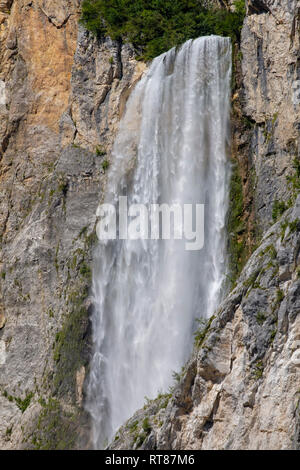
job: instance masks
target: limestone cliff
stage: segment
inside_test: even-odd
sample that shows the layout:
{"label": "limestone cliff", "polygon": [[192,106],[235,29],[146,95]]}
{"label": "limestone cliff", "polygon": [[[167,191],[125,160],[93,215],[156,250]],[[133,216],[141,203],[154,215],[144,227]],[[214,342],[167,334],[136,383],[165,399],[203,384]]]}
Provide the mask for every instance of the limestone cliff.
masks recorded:
{"label": "limestone cliff", "polygon": [[0,303],[0,448],[70,448],[88,445],[88,423],[82,408],[83,386],[89,361],[90,341],[89,314],[90,310],[89,289],[91,281],[91,251],[95,238],[94,229],[96,209],[105,183],[105,172],[112,141],[130,89],[143,70],[144,65],[135,61],[132,48],[109,40],[97,41],[78,25],[80,0],[0,1],[0,138],[1,150],[0,173],[0,223],[1,242],[0,265],[1,278]]}
{"label": "limestone cliff", "polygon": [[[145,69],[145,64],[136,61],[131,46],[107,39],[98,41],[79,25],[80,0],[0,0],[0,237],[0,449],[29,448],[55,449],[89,447],[89,421],[83,409],[85,379],[87,374],[91,347],[89,316],[92,307],[89,293],[96,207],[105,187],[107,165],[113,140],[130,91]],[[299,156],[299,2],[292,0],[249,0],[240,48],[236,53],[236,85],[233,95],[233,151],[241,173],[246,227],[238,237],[244,237],[250,247],[252,239],[262,237],[261,245],[250,259],[235,287],[205,331],[173,392],[147,405],[117,435],[112,448],[299,448],[299,442],[299,305],[299,202],[295,201],[299,183],[294,159]],[[279,215],[286,209],[281,219],[272,228],[275,199],[279,205]]]}

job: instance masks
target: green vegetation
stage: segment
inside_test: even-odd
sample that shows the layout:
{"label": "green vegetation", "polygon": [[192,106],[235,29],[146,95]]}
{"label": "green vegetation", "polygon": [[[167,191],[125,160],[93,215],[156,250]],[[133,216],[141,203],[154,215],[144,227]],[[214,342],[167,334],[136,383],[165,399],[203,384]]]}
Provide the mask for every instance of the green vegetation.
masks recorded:
{"label": "green vegetation", "polygon": [[272,330],[270,337],[270,345],[272,345],[274,341],[275,337],[277,333],[277,328],[273,329],[275,330]]}
{"label": "green vegetation", "polygon": [[[68,271],[68,283],[65,290],[62,294],[66,300],[66,309],[62,325],[56,336],[53,346],[53,359],[56,364],[53,376],[49,380],[48,386],[53,386],[52,393],[59,398],[66,395],[70,395],[74,403],[76,402],[76,372],[83,366],[88,366],[88,361],[86,354],[86,344],[89,340],[88,326],[89,324],[89,315],[86,303],[92,275],[88,257],[90,248],[95,242],[97,238],[95,231],[88,234],[88,227],[84,226],[80,231],[78,236],[73,241],[80,239],[84,244],[83,248],[78,248],[71,253],[68,260],[63,260],[63,265]],[[57,271],[59,270],[59,244],[56,249],[55,264]],[[50,316],[52,312],[48,312]]]}
{"label": "green vegetation", "polygon": [[[140,448],[143,444],[151,432],[152,428],[152,423],[162,427],[163,421],[159,420],[160,412],[166,408],[169,402],[172,397],[172,393],[159,393],[155,399],[150,399],[147,397],[145,397],[145,402],[146,402],[144,406],[145,414],[143,419],[135,420],[127,424],[127,429],[131,436],[132,442],[135,446],[136,449]],[[147,415],[150,411],[151,417],[150,419]]]}
{"label": "green vegetation", "polygon": [[290,222],[288,220],[284,220],[281,224],[281,241],[283,241],[285,237],[287,227],[288,229],[289,227],[289,234],[291,234],[298,230],[299,224],[299,219],[295,219],[294,221]]}
{"label": "green vegetation", "polygon": [[105,172],[108,168],[109,168],[110,164],[108,160],[104,160],[102,164],[102,167]]}
{"label": "green vegetation", "polygon": [[7,391],[3,391],[3,396],[9,400],[11,402],[13,402],[14,401],[23,414],[25,411],[29,406],[34,395],[33,392],[29,392],[26,396],[24,400],[22,400],[22,399],[8,394]]}
{"label": "green vegetation", "polygon": [[57,334],[55,340],[53,356],[54,360],[57,364],[55,375],[53,381],[54,389],[58,396],[63,396],[71,390],[74,391],[73,398],[75,402],[75,389],[76,372],[82,365],[86,365],[84,355],[84,350],[85,346],[84,342],[88,321],[88,313],[84,303],[88,293],[87,287],[79,290],[74,290],[68,295],[67,303],[72,309],[66,318],[62,328]]}
{"label": "green vegetation", "polygon": [[143,421],[142,426],[143,430],[147,435],[150,434],[152,428],[151,427],[149,423],[149,419],[147,416]]}
{"label": "green vegetation", "polygon": [[88,229],[88,226],[84,226],[81,230],[79,234],[78,238],[80,238],[84,235],[85,235]]}
{"label": "green vegetation", "polygon": [[96,232],[96,230],[93,230],[90,235],[85,235],[85,245],[87,249],[92,247],[93,246],[94,246],[98,239]]}
{"label": "green vegetation", "polygon": [[288,208],[288,206],[285,202],[276,200],[275,201],[273,205],[272,216],[274,222],[276,222]]}
{"label": "green vegetation", "polygon": [[264,367],[262,361],[258,361],[255,366],[254,368],[253,375],[256,380],[259,380],[263,375]]}
{"label": "green vegetation", "polygon": [[263,134],[267,143],[268,145],[274,133],[275,127],[276,122],[278,117],[278,113],[275,113],[273,116],[272,120],[267,121],[264,125],[264,129]]}
{"label": "green vegetation", "polygon": [[296,157],[293,162],[293,166],[296,171],[296,175],[300,180],[300,159],[299,161]]}
{"label": "green vegetation", "polygon": [[257,312],[259,313],[256,316],[256,320],[259,325],[261,325],[265,322],[267,318],[265,314],[261,312]]}
{"label": "green vegetation", "polygon": [[260,273],[260,270],[257,270],[248,278],[247,279],[243,284],[245,287],[249,288],[253,288],[256,284],[257,279]]}
{"label": "green vegetation", "polygon": [[160,401],[160,409],[165,409],[167,406],[172,396],[172,394],[170,393],[168,394],[159,394],[157,399],[161,400]]}
{"label": "green vegetation", "polygon": [[250,130],[254,128],[255,126],[255,122],[250,119],[250,118],[246,116],[242,116],[242,121],[246,128]]}
{"label": "green vegetation", "polygon": [[65,196],[66,196],[68,189],[68,182],[64,175],[60,175],[58,178],[58,191],[64,194],[62,195]]}
{"label": "green vegetation", "polygon": [[9,437],[11,436],[13,427],[11,426],[12,427],[8,427],[6,430],[5,434],[7,438],[11,438]]}
{"label": "green vegetation", "polygon": [[201,319],[197,319],[196,322],[197,320],[199,326],[195,333],[194,334],[195,341],[195,345],[198,349],[202,346],[211,326],[212,321],[216,318],[213,316],[208,319],[209,320]]}
{"label": "green vegetation", "polygon": [[277,112],[273,115],[272,122],[272,126],[274,126],[278,118],[278,112]]}
{"label": "green vegetation", "polygon": [[289,226],[290,233],[293,233],[298,230],[300,224],[298,223],[300,222],[299,219],[295,219],[294,221],[290,222],[288,226]]}
{"label": "green vegetation", "polygon": [[23,413],[29,406],[32,398],[34,394],[32,393],[34,392],[31,392],[27,394],[24,400],[23,400],[19,398],[15,398],[15,401],[17,405],[21,411]]}
{"label": "green vegetation", "polygon": [[39,404],[43,407],[47,406],[46,405],[46,402],[44,398],[42,397],[40,397],[38,401]]}
{"label": "green vegetation", "polygon": [[129,427],[129,432],[132,433],[136,433],[136,432],[138,428],[138,421],[134,421]]}
{"label": "green vegetation", "polygon": [[289,188],[292,192],[292,200],[294,201],[299,193],[300,191],[300,161],[298,158],[294,158],[293,163],[293,167],[295,171],[294,175],[286,177],[289,185]]}
{"label": "green vegetation", "polygon": [[107,153],[103,147],[101,146],[97,146],[96,149],[96,155],[99,156],[105,156]]}
{"label": "green vegetation", "polygon": [[58,259],[59,251],[60,246],[58,242],[58,245],[57,245],[55,254],[54,263],[57,274],[59,273],[59,263]]}
{"label": "green vegetation", "polygon": [[81,23],[94,34],[101,37],[108,35],[115,40],[124,40],[133,44],[140,57],[144,60],[150,60],[173,47],[181,44],[187,40],[201,36],[214,34],[222,36],[230,36],[234,42],[239,41],[242,26],[245,13],[245,0],[235,0],[235,13],[225,8],[207,8],[203,6],[203,2],[198,0],[84,0],[82,4],[82,12]]}
{"label": "green vegetation", "polygon": [[[31,446],[36,449],[55,449],[60,450],[74,448],[75,442],[79,433],[78,428],[84,417],[77,402],[76,373],[84,367],[88,367],[87,345],[89,341],[89,314],[86,301],[90,284],[91,272],[88,262],[89,250],[96,239],[95,231],[88,235],[88,227],[84,226],[80,231],[74,242],[80,239],[82,247],[71,252],[67,260],[62,261],[61,268],[68,269],[68,284],[61,292],[60,296],[65,298],[66,309],[63,313],[63,320],[59,330],[57,331],[53,345],[53,356],[54,368],[43,376],[43,390],[51,393],[51,398],[40,397],[38,401],[42,408],[31,439]],[[57,272],[60,268],[59,261],[60,246],[56,245],[55,264]],[[74,404],[66,408],[60,399],[68,396],[68,403]],[[53,308],[49,307],[47,313],[50,317],[54,316]]]}
{"label": "green vegetation", "polygon": [[75,442],[77,433],[75,428],[76,416],[63,410],[59,401],[52,398],[50,398],[47,403],[44,399],[39,401],[43,409],[41,410],[31,442],[35,450],[64,450],[73,449]]}
{"label": "green vegetation", "polygon": [[136,447],[139,448],[141,447],[145,440],[151,432],[152,428],[149,422],[149,418],[147,417],[145,417],[142,423],[142,426],[143,432],[138,434],[136,431],[135,439]]}
{"label": "green vegetation", "polygon": [[269,244],[265,249],[260,252],[259,256],[262,257],[268,254],[272,260],[276,259],[277,255],[276,249],[275,248],[273,244]]}
{"label": "green vegetation", "polygon": [[289,224],[290,223],[286,220],[285,220],[280,224],[281,230],[281,241],[283,241],[285,236],[286,230]]}
{"label": "green vegetation", "polygon": [[284,294],[282,290],[278,289],[276,293],[276,296],[277,304],[281,303],[284,298]]}
{"label": "green vegetation", "polygon": [[5,389],[2,394],[3,396],[11,402],[15,401],[14,400],[14,397],[12,395],[8,394],[8,393]]}
{"label": "green vegetation", "polygon": [[20,280],[16,278],[14,280],[14,286],[19,289],[22,290],[22,285]]}
{"label": "green vegetation", "polygon": [[[290,199],[286,203],[277,201],[274,202],[272,215],[274,221],[277,221],[284,212],[289,208],[293,206],[300,191],[300,161],[298,158],[294,158],[293,162],[294,174],[287,176],[288,187],[291,193]],[[297,224],[295,220],[295,225],[289,228],[294,232],[297,228]]]}
{"label": "green vegetation", "polygon": [[243,284],[247,289],[248,290],[246,295],[246,299],[248,297],[252,289],[268,290],[260,284],[260,279],[263,274],[269,269],[274,267],[276,268],[271,261],[267,266],[258,269],[251,274],[243,283]]}
{"label": "green vegetation", "polygon": [[229,236],[228,246],[229,252],[229,265],[230,279],[233,285],[244,265],[247,258],[246,245],[244,238],[245,226],[243,219],[244,207],[244,202],[242,180],[239,171],[238,165],[235,163],[232,168],[232,172],[229,197],[230,203],[227,223]]}
{"label": "green vegetation", "polygon": [[[178,383],[181,381],[184,376],[185,372],[185,368],[184,365],[181,369],[181,371],[179,373],[175,371],[172,372],[172,376],[175,382]],[[206,321],[201,319],[196,321],[201,322],[201,325],[204,324],[206,325]]]}
{"label": "green vegetation", "polygon": [[149,406],[154,404],[157,403],[159,404],[159,409],[165,409],[167,406],[172,396],[172,393],[166,393],[164,394],[160,392],[156,399],[149,399],[148,397],[144,397],[146,402],[144,406],[144,410],[146,410]]}
{"label": "green vegetation", "polygon": [[46,312],[49,317],[52,318],[54,317],[54,312],[52,308],[50,306]]}
{"label": "green vegetation", "polygon": [[87,264],[83,262],[81,266],[80,267],[80,274],[86,278],[90,281],[92,277],[92,273],[91,269]]}

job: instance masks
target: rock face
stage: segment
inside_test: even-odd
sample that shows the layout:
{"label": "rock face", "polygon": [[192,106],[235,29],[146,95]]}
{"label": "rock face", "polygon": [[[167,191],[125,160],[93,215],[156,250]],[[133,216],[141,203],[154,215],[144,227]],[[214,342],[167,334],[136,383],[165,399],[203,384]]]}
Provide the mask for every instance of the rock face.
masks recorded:
{"label": "rock face", "polygon": [[294,158],[299,155],[300,92],[299,69],[299,32],[300,24],[299,13],[300,5],[299,1],[251,0],[249,4],[249,12],[243,26],[241,45],[243,90],[242,95],[243,115],[252,131],[252,137],[250,143],[250,152],[255,172],[255,202],[257,222],[264,231],[272,221],[272,207],[275,200],[287,201],[291,194],[287,182],[287,177],[292,174],[292,163]]}
{"label": "rock face", "polygon": [[88,446],[88,419],[83,411],[84,385],[90,350],[90,327],[89,322],[92,249],[95,239],[94,228],[96,211],[105,183],[105,160],[109,160],[110,149],[128,93],[143,71],[144,65],[135,61],[132,48],[108,40],[99,42],[78,26],[80,1],[16,0],[0,2],[0,140],[1,148],[0,175],[0,226],[1,238],[0,271],[0,448],[70,448]]}
{"label": "rock face", "polygon": [[[89,421],[83,409],[85,383],[91,348],[89,316],[93,304],[89,296],[96,209],[106,184],[105,170],[118,124],[131,90],[146,68],[145,64],[135,61],[133,47],[106,39],[101,41],[94,38],[78,24],[81,0],[0,0],[0,404],[0,449],[27,448],[56,449],[89,447]],[[264,235],[260,246],[250,259],[235,287],[207,329],[201,333],[202,343],[197,346],[174,391],[150,403],[121,429],[111,448],[181,449],[237,448],[299,448],[299,268],[299,236],[300,202],[295,202],[298,181],[293,162],[299,154],[299,1],[248,0],[248,12],[242,32],[238,89],[233,98],[235,121],[233,136],[235,152],[242,170],[244,190],[251,200],[253,216]],[[291,207],[271,229],[274,199]]]}

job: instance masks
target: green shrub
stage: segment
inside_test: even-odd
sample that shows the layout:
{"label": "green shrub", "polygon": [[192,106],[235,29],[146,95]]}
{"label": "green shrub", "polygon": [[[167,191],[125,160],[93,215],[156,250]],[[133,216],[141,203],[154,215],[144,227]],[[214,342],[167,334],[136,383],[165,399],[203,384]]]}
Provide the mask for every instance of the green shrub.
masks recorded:
{"label": "green shrub", "polygon": [[105,156],[107,152],[105,150],[102,146],[97,146],[96,149],[96,155],[99,156]]}
{"label": "green shrub", "polygon": [[[203,318],[197,319],[196,320],[199,326],[195,333],[194,332],[195,346],[199,349],[203,344],[210,329],[212,322],[215,318],[215,316],[211,316],[209,320]],[[179,376],[181,380],[181,378],[183,377]],[[175,375],[174,378],[176,379]]]}
{"label": "green shrub", "polygon": [[[172,372],[172,376],[174,381],[178,383],[181,381],[184,376],[185,372],[185,367],[183,366],[180,371],[179,373],[175,371]],[[207,324],[207,320],[197,319],[197,322],[200,323],[201,327],[204,326],[204,328],[205,328]],[[199,332],[199,329],[198,330]]]}
{"label": "green shrub", "polygon": [[272,345],[274,341],[277,331],[277,327],[276,329],[272,330],[270,337],[270,344]]}
{"label": "green shrub", "polygon": [[244,286],[249,289],[250,288],[252,289],[257,283],[257,279],[260,273],[260,270],[258,269],[249,276],[243,283]]}
{"label": "green shrub", "polygon": [[17,405],[23,414],[28,407],[29,407],[31,400],[33,397],[33,392],[31,392],[27,394],[24,400],[23,400],[20,398],[15,398],[15,401]]}
{"label": "green shrub", "polygon": [[275,245],[269,244],[264,250],[260,252],[259,256],[262,257],[268,254],[272,260],[276,259],[277,255],[277,252],[274,246]]}
{"label": "green shrub", "polygon": [[98,36],[104,36],[108,35],[113,39],[118,40],[122,39],[133,44],[136,50],[144,60],[150,60],[171,48],[191,39],[206,35],[215,34],[223,36],[230,36],[234,42],[239,40],[245,12],[245,2],[241,0],[235,0],[235,13],[223,8],[213,8],[209,9],[203,6],[202,2],[198,0],[84,0],[82,4],[82,13],[81,22],[89,31]]}
{"label": "green shrub", "polygon": [[299,179],[300,177],[300,160],[298,158],[294,158],[293,163],[293,167],[296,171],[296,175]]}
{"label": "green shrub", "polygon": [[68,184],[69,186],[67,179],[62,175],[60,175],[58,179],[58,191],[64,194],[62,195],[65,196],[66,196],[68,189]]}
{"label": "green shrub", "polygon": [[273,203],[272,217],[274,222],[276,222],[281,216],[288,208],[288,206],[282,201],[275,200],[274,205]]}
{"label": "green shrub", "polygon": [[91,279],[92,275],[91,269],[86,263],[82,263],[81,267],[80,265],[80,270],[79,270],[81,275],[88,278],[89,279]]}
{"label": "green shrub", "polygon": [[290,233],[295,233],[293,232],[298,231],[299,227],[299,222],[300,222],[298,218],[293,221],[289,223],[289,225]]}
{"label": "green shrub", "polygon": [[284,298],[284,294],[282,290],[280,289],[278,289],[276,293],[276,297],[277,303],[281,303]]}
{"label": "green shrub", "polygon": [[253,373],[254,378],[257,380],[258,380],[263,376],[264,368],[262,361],[258,361],[255,365]]}
{"label": "green shrub", "polygon": [[152,429],[150,424],[149,422],[149,418],[147,417],[145,417],[142,424],[142,427],[144,431],[147,435],[150,434],[151,430]]}
{"label": "green shrub", "polygon": [[102,164],[102,167],[105,172],[108,168],[109,168],[110,164],[108,160],[104,160]]}
{"label": "green shrub", "polygon": [[138,428],[138,421],[134,421],[129,427],[129,432],[132,433],[136,433],[136,432]]}
{"label": "green shrub", "polygon": [[261,312],[257,312],[259,313],[256,316],[256,320],[259,325],[261,325],[265,322],[267,318],[265,314]]}
{"label": "green shrub", "polygon": [[29,392],[26,396],[24,400],[18,397],[14,397],[14,396],[8,394],[6,390],[3,392],[3,396],[9,400],[11,402],[13,402],[14,401],[23,414],[25,411],[29,406],[34,395],[33,392]]}

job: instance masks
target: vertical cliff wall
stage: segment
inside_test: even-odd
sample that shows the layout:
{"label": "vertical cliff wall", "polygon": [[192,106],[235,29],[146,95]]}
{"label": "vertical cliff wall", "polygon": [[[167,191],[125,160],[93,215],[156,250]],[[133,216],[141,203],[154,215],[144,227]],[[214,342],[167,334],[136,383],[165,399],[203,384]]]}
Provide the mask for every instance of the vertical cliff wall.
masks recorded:
{"label": "vertical cliff wall", "polygon": [[241,95],[243,116],[251,130],[250,151],[255,177],[255,206],[257,223],[263,232],[272,222],[272,209],[275,200],[288,202],[293,195],[289,187],[287,177],[293,175],[293,159],[299,155],[300,84],[299,79],[299,1],[287,1],[265,0],[261,2],[251,0],[248,4],[248,13],[243,27],[240,54],[242,65],[242,88]]}
{"label": "vertical cliff wall", "polygon": [[136,62],[131,48],[111,41],[97,41],[78,26],[80,1],[75,0],[57,1],[35,0],[0,1],[0,138],[1,150],[0,173],[0,223],[1,241],[0,268],[1,276],[0,309],[0,448],[69,448],[88,444],[87,420],[82,411],[83,386],[89,359],[89,326],[90,302],[88,295],[91,279],[91,249],[95,239],[94,232],[95,214],[106,179],[105,171],[115,130],[131,87],[141,74],[144,65]]}
{"label": "vertical cliff wall", "polygon": [[[104,188],[112,143],[130,91],[145,69],[145,65],[135,60],[132,47],[109,40],[96,40],[78,24],[80,0],[0,0],[0,222],[0,448],[76,448],[89,446],[89,422],[82,406],[91,348],[89,316],[92,308],[89,293],[96,208]],[[248,0],[248,10],[243,29],[240,50],[236,51],[235,71],[236,85],[233,95],[233,150],[242,184],[244,226],[236,230],[237,241],[246,240],[249,247],[262,239],[261,245],[250,260],[233,290],[210,325],[200,334],[201,340],[172,393],[160,397],[138,413],[117,435],[113,448],[299,448],[299,246],[299,206],[296,202],[299,186],[299,122],[299,0]]]}

